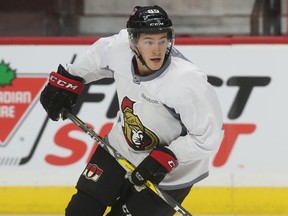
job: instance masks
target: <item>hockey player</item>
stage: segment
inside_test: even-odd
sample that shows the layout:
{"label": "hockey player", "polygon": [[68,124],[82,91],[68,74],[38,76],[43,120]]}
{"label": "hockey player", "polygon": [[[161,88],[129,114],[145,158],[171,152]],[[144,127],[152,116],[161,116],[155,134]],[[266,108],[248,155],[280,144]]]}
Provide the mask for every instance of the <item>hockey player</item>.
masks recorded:
{"label": "hockey player", "polygon": [[77,193],[73,196],[66,209],[66,216],[96,216],[103,215],[107,206],[111,206],[110,216],[132,215],[137,216],[167,216],[172,215],[176,212],[158,197],[146,190],[139,192],[133,187],[143,185],[146,180],[150,180],[180,203],[185,199],[193,185],[208,176],[209,158],[217,152],[223,136],[222,112],[216,95],[205,74],[173,47],[174,39],[172,23],[167,14],[160,6],[135,7],[127,23],[127,28],[112,36],[99,39],[91,47],[76,63],[67,65],[66,69],[60,65],[57,72],[51,72],[49,82],[42,92],[40,100],[49,117],[56,122],[60,118],[63,108],[71,110],[84,84],[104,78],[114,78],[116,85],[119,104],[118,119],[106,139],[112,146],[131,162],[137,166],[135,170],[128,175],[112,156],[99,146],[77,182]]}

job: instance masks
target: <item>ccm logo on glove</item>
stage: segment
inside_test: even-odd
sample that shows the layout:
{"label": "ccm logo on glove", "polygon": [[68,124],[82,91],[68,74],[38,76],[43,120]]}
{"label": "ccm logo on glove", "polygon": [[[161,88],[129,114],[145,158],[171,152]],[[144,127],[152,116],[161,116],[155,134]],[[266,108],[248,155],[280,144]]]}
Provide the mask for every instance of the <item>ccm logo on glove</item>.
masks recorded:
{"label": "ccm logo on glove", "polygon": [[154,158],[157,162],[161,164],[167,171],[169,174],[172,170],[172,169],[176,167],[177,165],[177,160],[174,154],[172,155],[173,154],[167,151],[169,150],[163,151],[163,147],[161,150],[156,149],[151,152],[150,157]]}
{"label": "ccm logo on glove", "polygon": [[163,146],[158,146],[153,150],[152,150],[148,156],[139,164],[131,174],[131,182],[138,186],[143,184],[148,180],[152,181],[153,183],[158,184],[163,180],[167,173],[170,173],[178,164],[177,159],[173,152],[169,149]]}
{"label": "ccm logo on glove", "polygon": [[71,92],[76,94],[80,94],[82,91],[84,87],[84,85],[80,82],[79,81],[70,79],[59,74],[55,72],[51,72],[49,79],[49,83],[55,87],[67,90]]}
{"label": "ccm logo on glove", "polygon": [[[71,75],[65,69],[62,65],[59,65],[57,72],[52,72],[49,77],[49,82],[42,91],[40,97],[40,101],[43,107],[47,113],[49,118],[54,121],[58,121],[61,116],[63,109],[71,111],[73,107],[76,103],[78,95],[80,94],[84,87],[83,80],[83,78]],[[62,115],[63,121],[66,117]]]}

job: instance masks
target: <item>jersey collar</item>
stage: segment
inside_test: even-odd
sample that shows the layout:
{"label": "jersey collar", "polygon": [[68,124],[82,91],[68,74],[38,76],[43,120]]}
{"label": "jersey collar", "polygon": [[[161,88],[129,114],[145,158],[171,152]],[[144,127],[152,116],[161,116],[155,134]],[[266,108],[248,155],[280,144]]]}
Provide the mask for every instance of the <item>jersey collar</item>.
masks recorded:
{"label": "jersey collar", "polygon": [[134,83],[139,84],[142,82],[149,81],[154,79],[160,76],[169,66],[171,62],[171,56],[169,56],[161,68],[153,73],[149,75],[145,76],[141,76],[137,74],[136,75],[134,64],[133,62],[136,62],[136,57],[134,56],[131,62],[131,69],[133,80]]}

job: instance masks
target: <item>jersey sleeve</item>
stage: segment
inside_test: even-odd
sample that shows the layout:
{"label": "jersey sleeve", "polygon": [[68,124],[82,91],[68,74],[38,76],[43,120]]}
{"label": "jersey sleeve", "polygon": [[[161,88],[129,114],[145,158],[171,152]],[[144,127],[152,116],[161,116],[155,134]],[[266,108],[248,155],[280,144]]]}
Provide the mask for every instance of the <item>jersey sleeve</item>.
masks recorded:
{"label": "jersey sleeve", "polygon": [[223,137],[224,132],[223,128],[222,111],[216,94],[212,86],[207,82],[204,86],[202,81],[195,83],[194,88],[190,88],[191,84],[185,87],[180,89],[180,96],[176,102],[172,105],[176,113],[180,115],[181,121],[187,129],[187,133],[185,136],[181,136],[171,142],[169,147],[175,154],[179,162],[184,164],[210,157],[218,151]]}
{"label": "jersey sleeve", "polygon": [[98,80],[104,78],[113,78],[113,71],[110,66],[111,62],[110,59],[114,59],[113,54],[116,55],[116,53],[111,53],[110,49],[114,49],[113,46],[121,41],[125,35],[125,33],[121,33],[108,37],[101,38],[94,43],[88,50],[88,51],[83,54],[78,58],[74,64],[68,64],[67,67],[68,71],[73,75],[78,76],[83,78],[85,83],[87,83]]}

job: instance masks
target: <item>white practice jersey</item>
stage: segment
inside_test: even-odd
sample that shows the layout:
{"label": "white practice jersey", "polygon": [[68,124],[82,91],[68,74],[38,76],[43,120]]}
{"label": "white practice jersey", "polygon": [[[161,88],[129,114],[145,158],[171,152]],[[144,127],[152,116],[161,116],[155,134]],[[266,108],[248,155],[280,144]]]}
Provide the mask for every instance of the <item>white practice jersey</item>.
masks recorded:
{"label": "white practice jersey", "polygon": [[116,35],[99,39],[74,65],[68,65],[68,71],[74,75],[83,77],[86,83],[105,78],[110,77],[115,79],[119,104],[119,119],[112,129],[108,136],[109,143],[117,149],[124,157],[137,166],[149,153],[157,145],[166,145],[177,157],[179,165],[166,176],[159,186],[163,189],[177,189],[190,186],[208,176],[209,158],[216,153],[222,140],[223,132],[222,112],[216,95],[212,87],[207,81],[207,76],[175,49],[171,50],[171,55],[160,70],[150,75],[143,77],[136,74],[132,63],[134,53],[130,50],[127,30],[123,29]]}

